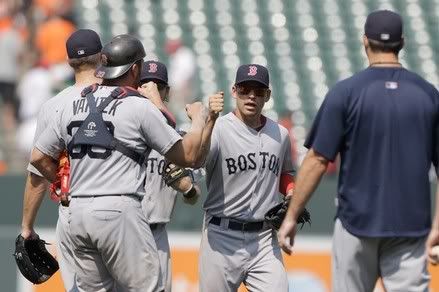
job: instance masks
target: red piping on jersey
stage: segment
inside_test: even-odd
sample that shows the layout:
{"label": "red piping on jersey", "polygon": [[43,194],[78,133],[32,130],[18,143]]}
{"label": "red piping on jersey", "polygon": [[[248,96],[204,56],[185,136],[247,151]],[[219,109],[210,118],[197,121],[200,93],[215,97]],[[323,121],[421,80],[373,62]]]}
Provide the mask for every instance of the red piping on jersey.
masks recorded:
{"label": "red piping on jersey", "polygon": [[283,195],[287,195],[290,190],[294,189],[295,185],[294,181],[294,177],[290,174],[286,173],[282,174],[281,174],[279,186],[279,192],[283,194]]}

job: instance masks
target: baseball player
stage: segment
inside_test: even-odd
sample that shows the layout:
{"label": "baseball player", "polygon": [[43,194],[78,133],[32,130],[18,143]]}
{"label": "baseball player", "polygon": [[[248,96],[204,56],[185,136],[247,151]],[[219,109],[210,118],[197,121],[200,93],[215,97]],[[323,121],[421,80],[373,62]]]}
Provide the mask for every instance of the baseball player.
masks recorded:
{"label": "baseball player", "polygon": [[[153,149],[146,161],[146,170],[145,195],[142,204],[157,246],[160,264],[163,280],[165,284],[165,291],[171,291],[172,284],[170,250],[167,232],[166,225],[170,220],[178,193],[183,194],[183,201],[189,204],[195,204],[200,194],[200,188],[194,183],[201,178],[201,171],[197,170],[193,171],[189,169],[184,171],[180,169],[183,176],[174,180],[168,187],[169,182],[166,181],[166,162],[165,157]],[[146,61],[142,69],[141,84],[149,90],[149,87],[157,87],[159,95],[155,96],[152,91],[147,96],[157,107],[163,109],[162,101],[169,101],[169,91],[167,69],[165,65],[156,61]]]}
{"label": "baseball player", "polygon": [[232,89],[232,94],[236,101],[236,110],[218,119],[212,135],[210,151],[205,164],[208,195],[204,203],[205,219],[200,250],[199,267],[200,291],[204,292],[217,291],[236,291],[242,282],[251,291],[288,291],[287,275],[283,265],[282,257],[275,233],[264,221],[264,214],[282,199],[280,192],[292,196],[293,180],[293,165],[291,157],[291,148],[288,130],[261,114],[264,104],[270,99],[269,74],[266,67],[255,64],[241,65],[237,70],[235,84]]}
{"label": "baseball player", "polygon": [[[93,30],[80,29],[73,33],[68,39],[66,43],[66,47],[70,66],[74,69],[75,75],[75,84],[67,88],[54,97],[47,101],[42,107],[39,113],[34,141],[35,142],[46,128],[54,122],[54,117],[61,107],[75,97],[79,95],[83,88],[95,83],[101,82],[101,79],[95,77],[94,73],[97,67],[100,63],[100,52],[102,48],[101,42],[99,36]],[[21,235],[26,238],[38,237],[33,228],[35,219],[40,205],[47,189],[47,180],[29,163],[24,196],[24,202]],[[56,230],[56,239],[57,255],[65,289],[68,291],[76,291],[74,277],[74,271],[73,256],[69,248],[68,227],[68,208],[59,203],[59,215]]]}
{"label": "baseball player", "polygon": [[141,208],[141,201],[145,193],[144,184],[146,173],[145,160],[153,148],[171,161],[183,166],[198,166],[205,160],[214,123],[223,106],[223,100],[218,95],[209,100],[209,111],[199,103],[188,105],[186,110],[192,121],[191,130],[183,138],[165,122],[160,111],[134,89],[139,86],[141,69],[145,52],[140,40],[128,35],[118,35],[102,48],[102,65],[96,70],[96,76],[103,78],[102,86],[89,86],[79,95],[63,106],[54,125],[45,130],[36,143],[30,161],[50,182],[56,179],[56,164],[52,161],[64,149],[68,150],[70,161],[70,236],[75,259],[76,281],[79,291],[110,291],[117,285],[117,291],[162,291],[157,250],[146,218]]}
{"label": "baseball player", "polygon": [[295,195],[278,235],[281,246],[286,252],[291,253],[296,230],[295,218],[312,195],[328,165],[340,152],[341,160],[337,198],[337,208],[332,247],[333,291],[373,291],[377,280],[380,276],[386,291],[429,291],[429,274],[427,268],[427,255],[432,246],[439,243],[439,212],[438,208],[431,232],[431,207],[429,173],[431,165],[438,167],[439,109],[439,93],[435,87],[416,74],[402,67],[397,56],[404,45],[402,17],[396,13],[386,10],[381,10],[370,13],[366,20],[363,42],[369,62],[369,67],[347,79],[339,82],[329,91],[315,119],[305,144],[309,150],[299,170]]}

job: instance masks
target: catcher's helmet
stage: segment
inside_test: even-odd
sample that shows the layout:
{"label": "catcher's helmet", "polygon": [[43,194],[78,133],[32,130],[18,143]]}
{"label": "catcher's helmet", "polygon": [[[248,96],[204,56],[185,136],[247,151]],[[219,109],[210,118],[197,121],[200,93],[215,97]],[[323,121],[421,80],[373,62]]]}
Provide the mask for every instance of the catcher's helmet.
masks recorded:
{"label": "catcher's helmet", "polygon": [[105,79],[113,79],[119,77],[128,71],[135,62],[143,59],[146,55],[143,45],[138,39],[130,35],[119,35],[115,37],[107,44],[103,48],[101,52],[102,58],[102,64],[97,69],[95,75],[98,77]]}

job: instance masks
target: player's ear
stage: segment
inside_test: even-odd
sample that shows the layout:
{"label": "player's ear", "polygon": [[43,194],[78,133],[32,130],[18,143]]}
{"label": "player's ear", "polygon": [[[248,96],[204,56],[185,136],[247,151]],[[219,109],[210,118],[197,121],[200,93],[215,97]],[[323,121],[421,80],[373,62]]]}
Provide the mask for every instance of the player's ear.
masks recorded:
{"label": "player's ear", "polygon": [[363,35],[363,44],[365,48],[368,48],[369,47],[369,43],[368,39],[366,35]]}
{"label": "player's ear", "polygon": [[167,86],[165,88],[164,99],[162,100],[169,101],[169,98],[170,88],[171,87]]}
{"label": "player's ear", "polygon": [[268,89],[266,94],[265,101],[266,102],[268,102],[271,96],[271,91],[272,90]]}
{"label": "player's ear", "polygon": [[236,85],[233,85],[232,90],[232,97],[236,99],[237,97],[237,89]]}

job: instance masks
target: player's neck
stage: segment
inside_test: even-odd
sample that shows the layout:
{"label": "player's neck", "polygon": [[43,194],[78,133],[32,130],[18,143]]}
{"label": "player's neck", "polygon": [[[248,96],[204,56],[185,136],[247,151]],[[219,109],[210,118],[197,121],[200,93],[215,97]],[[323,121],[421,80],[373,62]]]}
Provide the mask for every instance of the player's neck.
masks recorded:
{"label": "player's neck", "polygon": [[381,66],[382,67],[400,67],[402,66],[399,60],[398,56],[392,53],[370,53],[368,57],[370,66],[377,67]]}
{"label": "player's neck", "polygon": [[258,114],[252,116],[248,116],[242,115],[242,114],[239,110],[235,109],[234,114],[246,125],[254,129],[260,128],[262,124],[261,114],[258,115]]}
{"label": "player's neck", "polygon": [[86,86],[97,83],[101,83],[102,80],[99,78],[95,77],[94,72],[96,70],[92,69],[86,69],[88,70],[83,70],[76,72],[75,73],[75,85],[84,86]]}

